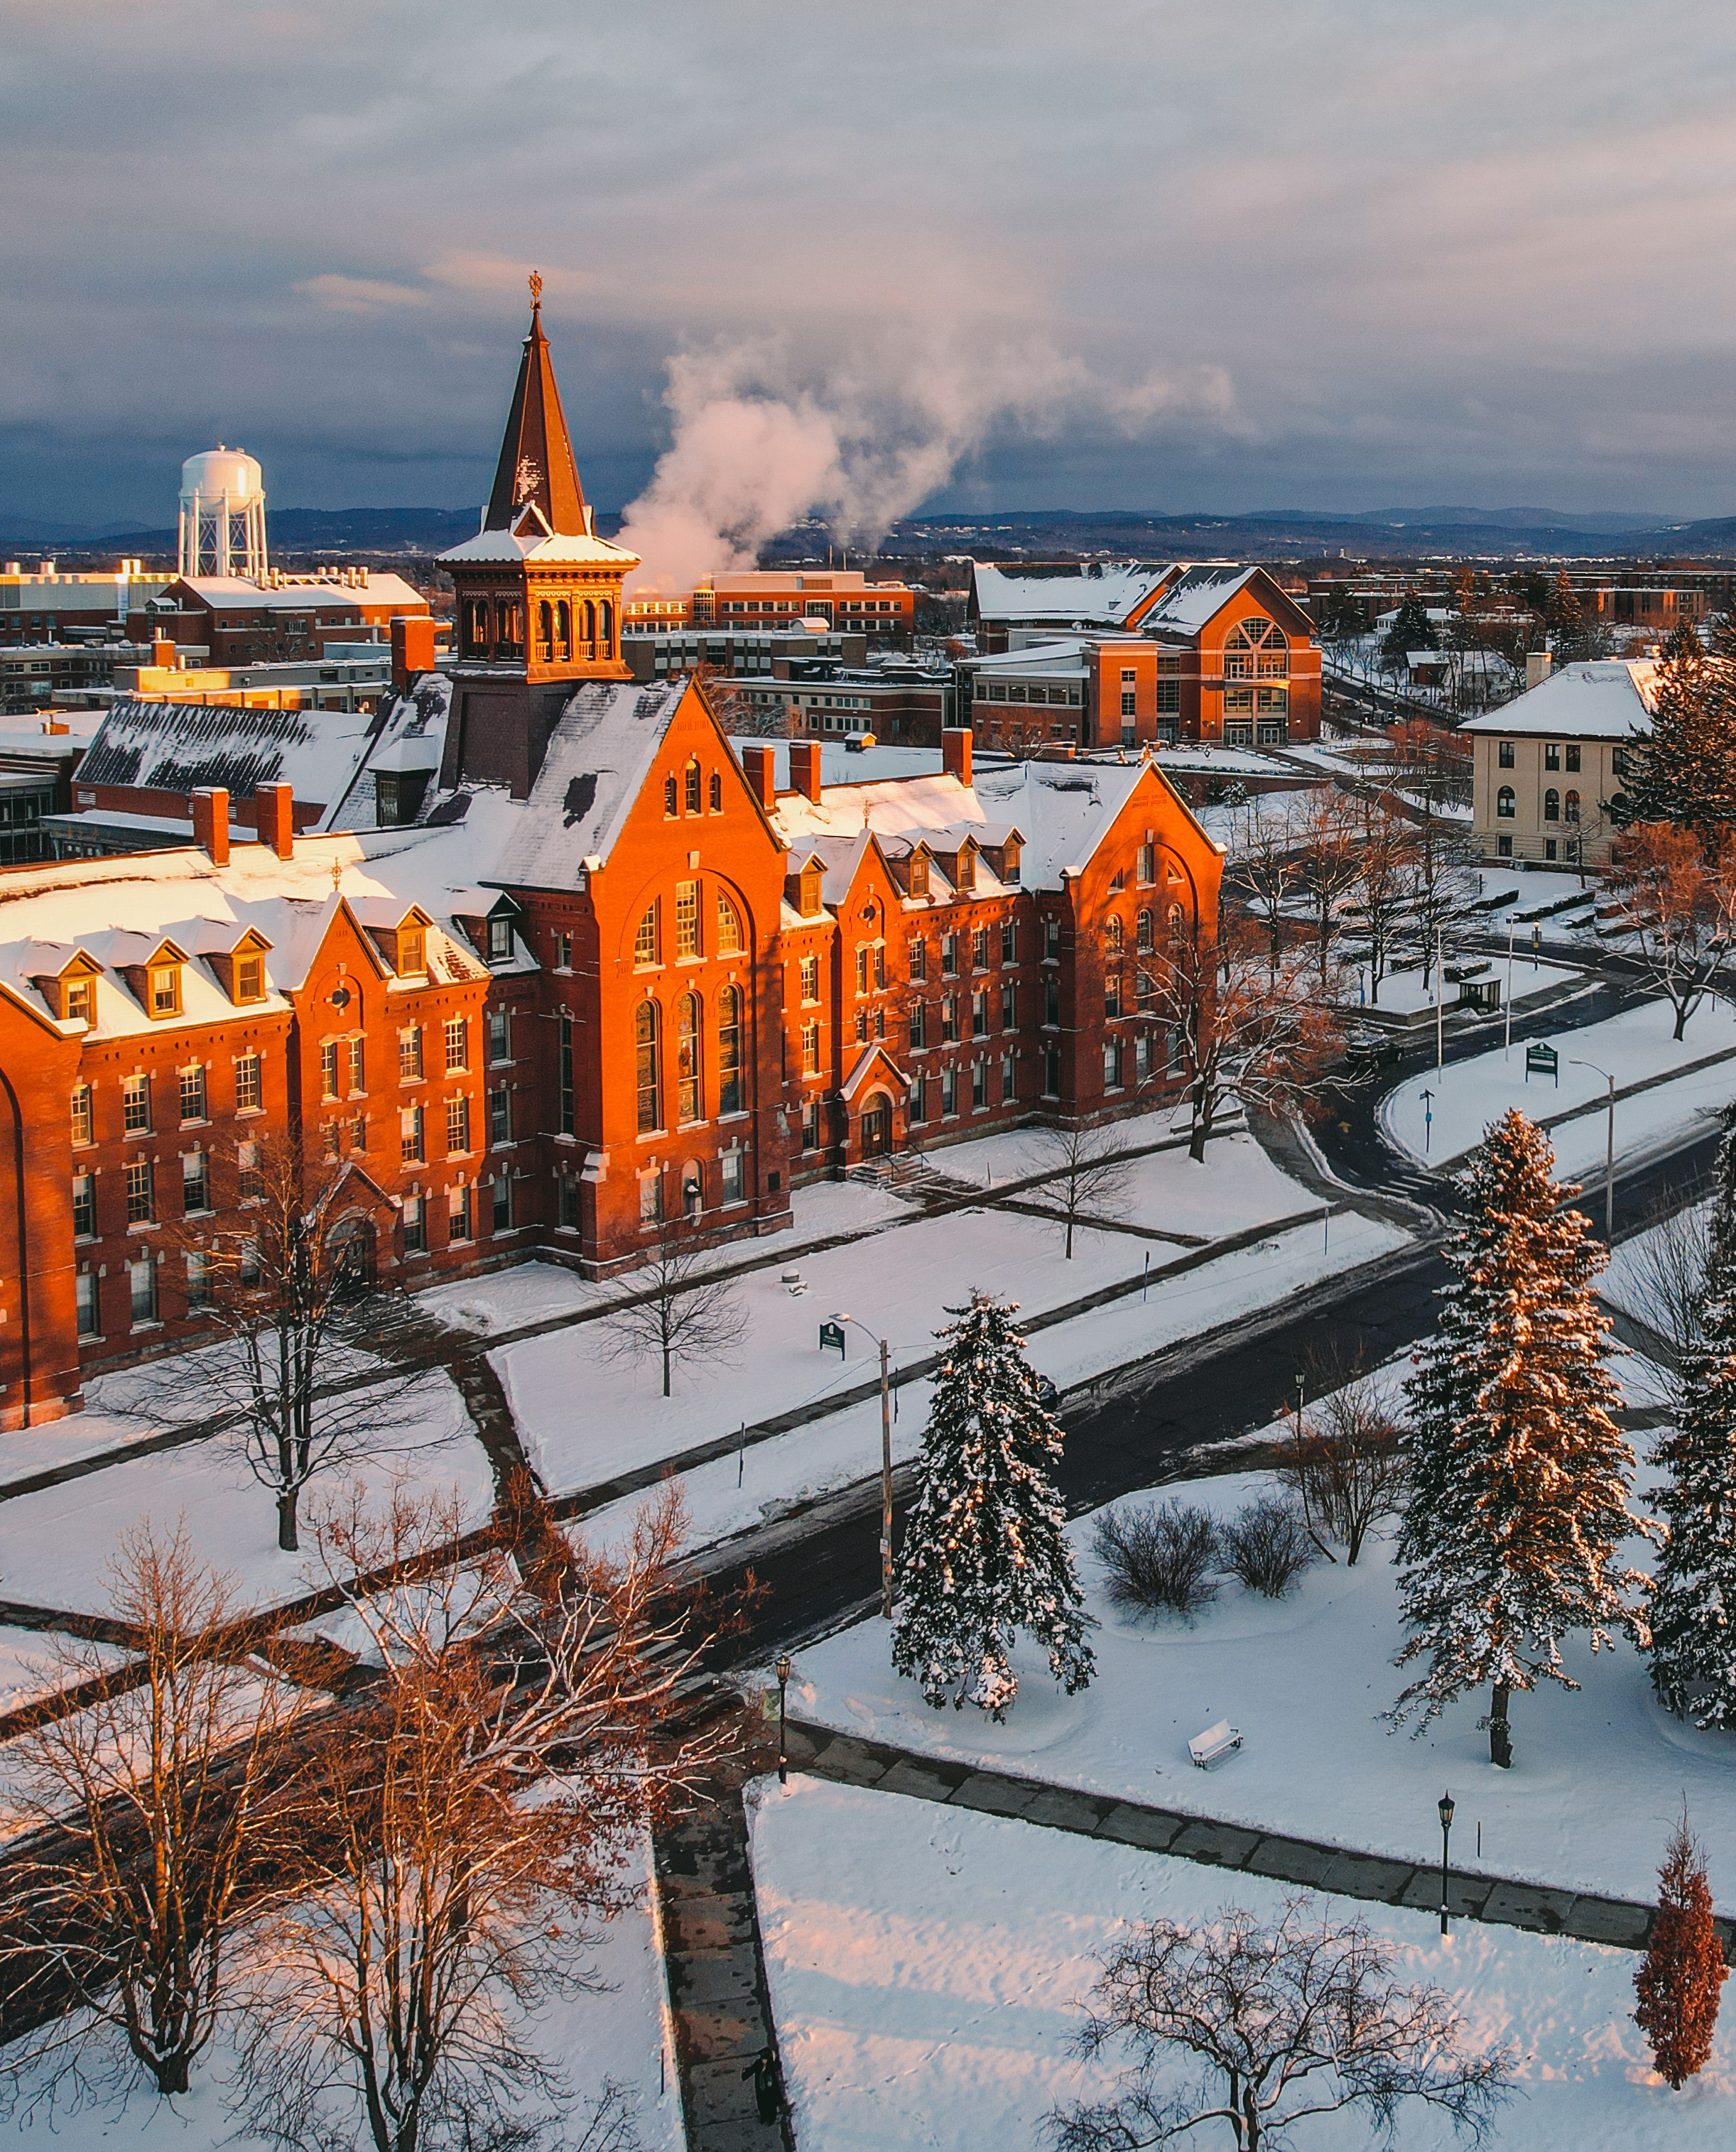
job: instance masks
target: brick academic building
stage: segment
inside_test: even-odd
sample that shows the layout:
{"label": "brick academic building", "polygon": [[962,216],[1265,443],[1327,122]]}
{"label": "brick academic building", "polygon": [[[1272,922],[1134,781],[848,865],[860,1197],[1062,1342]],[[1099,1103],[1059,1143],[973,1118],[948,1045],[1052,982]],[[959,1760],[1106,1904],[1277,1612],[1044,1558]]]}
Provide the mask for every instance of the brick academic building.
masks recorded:
{"label": "brick academic building", "polygon": [[1176,1098],[1188,1081],[1177,1038],[1155,1015],[1155,983],[1172,939],[1216,918],[1221,855],[1151,762],[1026,763],[973,774],[969,733],[948,731],[939,770],[883,775],[820,739],[731,745],[691,679],[634,683],[619,654],[623,586],[636,556],[596,536],[571,453],[539,311],[535,307],[482,531],[448,555],[459,622],[441,766],[413,825],[310,836],[296,831],[288,784],[261,788],[243,842],[220,791],[195,794],[191,847],[17,869],[0,877],[0,1078],[8,1138],[0,1147],[0,1425],[30,1425],[78,1408],[85,1373],[199,1337],[206,1235],[243,1237],[263,1150],[292,1133],[331,1193],[325,1214],[379,1281],[404,1286],[539,1255],[602,1276],[642,1261],[673,1221],[716,1238],[771,1233],[789,1223],[791,1188],[906,1146],[972,1137],[1023,1119],[1095,1119]]}

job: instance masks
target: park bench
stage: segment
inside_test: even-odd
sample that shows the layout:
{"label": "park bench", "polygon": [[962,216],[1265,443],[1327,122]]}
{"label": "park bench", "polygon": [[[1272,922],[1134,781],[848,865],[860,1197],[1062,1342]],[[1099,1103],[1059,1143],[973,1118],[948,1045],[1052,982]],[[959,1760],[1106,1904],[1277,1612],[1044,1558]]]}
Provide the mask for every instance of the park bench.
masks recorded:
{"label": "park bench", "polygon": [[1241,1733],[1230,1726],[1227,1721],[1221,1721],[1190,1739],[1188,1744],[1192,1762],[1197,1768],[1206,1769],[1241,1747]]}

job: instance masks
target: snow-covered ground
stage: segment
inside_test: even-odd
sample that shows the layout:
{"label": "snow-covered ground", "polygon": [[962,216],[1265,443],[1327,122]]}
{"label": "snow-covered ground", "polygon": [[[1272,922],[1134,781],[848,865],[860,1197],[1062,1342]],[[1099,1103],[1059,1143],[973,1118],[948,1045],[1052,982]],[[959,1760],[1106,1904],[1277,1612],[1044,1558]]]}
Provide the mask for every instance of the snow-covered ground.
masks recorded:
{"label": "snow-covered ground", "polygon": [[[1708,1000],[1689,1021],[1683,1040],[1673,1039],[1673,1016],[1666,1001],[1642,1004],[1595,1026],[1563,1028],[1548,1041],[1560,1053],[1559,1085],[1539,1073],[1526,1080],[1525,1043],[1501,1047],[1406,1082],[1387,1096],[1379,1112],[1388,1137],[1418,1160],[1440,1170],[1476,1147],[1490,1124],[1514,1105],[1538,1121],[1606,1096],[1605,1079],[1586,1063],[1614,1074],[1618,1089],[1719,1053],[1733,1059],[1616,1104],[1615,1138],[1618,1167],[1695,1124],[1736,1098],[1736,1010]],[[1593,1111],[1551,1132],[1560,1168],[1577,1177],[1601,1167],[1606,1151],[1607,1117]],[[1424,1088],[1432,1092],[1433,1135],[1425,1148]]]}
{"label": "snow-covered ground", "polygon": [[[147,1518],[167,1532],[185,1515],[201,1560],[236,1576],[246,1597],[262,1605],[292,1598],[309,1587],[306,1556],[278,1551],[274,1497],[221,1437],[115,1464],[65,1485],[0,1502],[0,1596],[33,1605],[103,1613],[109,1606],[107,1565],[123,1533]],[[393,1454],[375,1463],[365,1477],[382,1493],[399,1474],[433,1490],[457,1490],[467,1522],[481,1522],[492,1504],[490,1465],[456,1389],[438,1370],[419,1384],[416,1424],[393,1429]],[[304,1517],[348,1483],[344,1474],[317,1480],[303,1497]]]}
{"label": "snow-covered ground", "polygon": [[[1435,1008],[1435,978],[1432,969],[1426,989],[1420,968],[1388,972],[1379,984],[1378,1003],[1357,1003],[1394,1014]],[[1570,968],[1545,962],[1533,967],[1528,956],[1515,961],[1511,997],[1515,1006],[1581,982],[1585,975]],[[1505,958],[1494,958],[1490,972],[1481,977],[1498,979],[1505,999],[1508,992]],[[1449,981],[1446,989],[1446,1016],[1452,1019],[1457,1008],[1458,985]],[[1366,992],[1367,967],[1357,967],[1358,994]],[[1347,977],[1353,965],[1346,958]]]}
{"label": "snow-covered ground", "polygon": [[[1106,2074],[1069,2054],[1102,1952],[1124,1937],[1128,1923],[1160,1916],[1202,1924],[1233,1903],[1271,1921],[1290,1895],[1279,1885],[1001,1819],[797,1777],[782,1791],[769,1779],[750,1789],[753,1858],[766,1964],[798,2140],[807,2152],[961,2152],[1037,2145],[1051,2107],[1107,2089]],[[1431,1916],[1321,1897],[1314,1905],[1338,1918],[1359,1917],[1397,1952],[1398,1977],[1444,1987],[1463,2015],[1475,2049],[1512,2041],[1520,2050],[1515,2094],[1494,2129],[1492,2143],[1530,2152],[1682,2152],[1723,2142],[1736,2122],[1736,2033],[1727,2021],[1709,2068],[1678,2094],[1656,2078],[1632,2015],[1632,1954],[1461,1921],[1444,1942]],[[1300,2126],[1295,2143],[1355,2151],[1378,2141],[1363,2121],[1339,2116]],[[1401,2152],[1442,2152],[1454,2141],[1444,2118],[1404,2109],[1394,2139]],[[1208,2148],[1229,2139],[1205,2129],[1193,2134]]]}
{"label": "snow-covered ground", "polygon": [[[647,1883],[645,1900],[606,1926],[586,1962],[600,1982],[598,1991],[556,1998],[537,2018],[535,2046],[565,2072],[576,2115],[585,2114],[607,2078],[616,2081],[637,2099],[638,2140],[643,2152],[679,2152],[685,2143],[673,2058],[659,2064],[664,2035],[662,1972],[657,1953]],[[236,2068],[233,2047],[220,2038],[218,2045],[183,2099],[160,2101],[144,2081],[122,2109],[92,2105],[32,2127],[19,2115],[0,2122],[0,2146],[53,2145],[58,2152],[94,2152],[96,2147],[127,2147],[150,2152],[266,2152],[266,2141],[240,2128],[224,2103],[225,2083]]]}
{"label": "snow-covered ground", "polygon": [[[1713,1852],[1713,1886],[1723,1907],[1736,1906],[1736,1735],[1698,1732],[1657,1707],[1639,1654],[1624,1642],[1593,1659],[1581,1638],[1566,1648],[1567,1671],[1585,1685],[1576,1694],[1546,1685],[1512,1703],[1515,1768],[1496,1769],[1476,1723],[1488,1697],[1466,1698],[1418,1738],[1378,1719],[1409,1678],[1391,1663],[1403,1638],[1388,1548],[1371,1545],[1355,1569],[1318,1564],[1282,1602],[1246,1592],[1232,1580],[1192,1627],[1175,1617],[1136,1622],[1109,1603],[1091,1545],[1091,1520],[1070,1526],[1096,1631],[1097,1679],[1079,1697],[1062,1695],[1038,1652],[1019,1647],[1020,1694],[1001,1727],[974,1711],[928,1710],[914,1683],[892,1676],[885,1625],[870,1619],[799,1655],[790,1691],[791,1711],[859,1733],[1075,1786],[1414,1860],[1439,1855],[1435,1803],[1446,1785],[1459,1804],[1453,1856],[1465,1868],[1632,1898],[1649,1896],[1664,1839],[1684,1795]],[[1226,1516],[1270,1485],[1260,1474],[1236,1474],[1165,1491]],[[1225,1718],[1244,1733],[1244,1748],[1208,1775],[1191,1767],[1187,1739]]]}
{"label": "snow-covered ground", "polygon": [[[819,1350],[819,1326],[842,1309],[891,1342],[895,1368],[931,1353],[936,1331],[973,1286],[989,1287],[1017,1299],[1026,1320],[1115,1282],[1140,1277],[1148,1254],[1154,1275],[1185,1252],[1172,1241],[1124,1232],[1079,1231],[1071,1261],[1051,1221],[985,1207],[915,1221],[892,1236],[827,1251],[742,1277],[736,1290],[750,1327],[733,1363],[678,1368],[671,1398],[662,1397],[660,1366],[612,1360],[610,1327],[592,1323],[524,1341],[492,1354],[527,1450],[552,1490],[579,1488],[859,1384],[876,1373],[876,1347],[862,1329],[849,1328],[847,1358]],[[1063,1386],[1401,1243],[1396,1231],[1354,1216],[1334,1220],[1329,1239],[1317,1222],[1167,1281],[1155,1275],[1145,1300],[1134,1296],[1043,1334],[1036,1361]],[[1214,1142],[1203,1167],[1174,1150],[1138,1161],[1126,1223],[1156,1232],[1216,1236],[1322,1209],[1318,1200],[1276,1168],[1250,1136]],[[1007,1136],[997,1180],[1031,1170],[1028,1137]],[[808,1432],[797,1433],[795,1487],[811,1487]],[[780,1281],[782,1268],[798,1269],[809,1290],[796,1296]],[[900,1423],[920,1425],[922,1406],[906,1394]]]}

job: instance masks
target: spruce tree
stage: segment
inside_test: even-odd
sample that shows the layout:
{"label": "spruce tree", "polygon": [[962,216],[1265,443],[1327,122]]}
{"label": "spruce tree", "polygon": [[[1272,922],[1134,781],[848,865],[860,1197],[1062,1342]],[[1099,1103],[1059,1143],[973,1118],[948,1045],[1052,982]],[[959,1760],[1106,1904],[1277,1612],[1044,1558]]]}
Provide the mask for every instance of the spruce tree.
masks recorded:
{"label": "spruce tree", "polygon": [[1717,1932],[1703,1855],[1690,1832],[1685,1804],[1682,1819],[1671,1837],[1659,1875],[1660,1900],[1648,1946],[1634,1980],[1640,2002],[1634,2018],[1648,2038],[1657,2070],[1677,2091],[1710,2059],[1726,1966]]}
{"label": "spruce tree", "polygon": [[1736,820],[1736,667],[1706,652],[1691,623],[1683,621],[1666,641],[1654,680],[1650,733],[1635,735],[1627,745],[1627,769],[1622,792],[1609,804],[1612,817],[1621,827],[1660,820],[1690,829],[1710,844]]}
{"label": "spruce tree", "polygon": [[1611,1626],[1632,1619],[1622,1594],[1642,1581],[1616,1566],[1620,1542],[1636,1528],[1626,1508],[1634,1459],[1613,1419],[1620,1395],[1607,1368],[1608,1323],[1596,1311],[1591,1282],[1606,1259],[1580,1213],[1559,1207],[1566,1190],[1552,1182],[1553,1154],[1542,1132],[1515,1110],[1491,1126],[1464,1181],[1460,1225],[1446,1253],[1452,1279],[1442,1292],[1440,1320],[1406,1387],[1413,1421],[1411,1486],[1397,1550],[1403,1617],[1410,1632],[1396,1663],[1425,1662],[1388,1716],[1396,1723],[1417,1715],[1421,1730],[1464,1694],[1487,1683],[1494,1692],[1490,1730],[1492,1761],[1510,1764],[1509,1695],[1545,1679],[1576,1688],[1561,1665],[1560,1642],[1571,1630],[1589,1629],[1593,1651],[1608,1643]]}
{"label": "spruce tree", "polygon": [[1383,657],[1393,662],[1402,660],[1408,650],[1437,649],[1439,638],[1422,598],[1414,592],[1406,595],[1381,646]]}
{"label": "spruce tree", "polygon": [[1017,1304],[974,1291],[968,1308],[947,1310],[957,1319],[938,1334],[946,1344],[918,1463],[921,1490],[909,1517],[896,1574],[900,1604],[892,1638],[896,1671],[920,1680],[928,1703],[974,1702],[999,1722],[1015,1698],[1018,1683],[1008,1659],[1015,1631],[1024,1629],[1047,1647],[1051,1671],[1070,1695],[1087,1686],[1095,1669],[1073,1556],[1063,1529],[1063,1510],[1048,1468],[1062,1449],[1063,1431],[1042,1406],[1038,1382],[1013,1321]]}
{"label": "spruce tree", "polygon": [[1725,1111],[1697,1336],[1681,1357],[1678,1424],[1661,1438],[1651,1459],[1667,1476],[1644,1498],[1666,1529],[1649,1591],[1650,1672],[1658,1701],[1678,1715],[1693,1714],[1698,1727],[1736,1729],[1736,1107]]}

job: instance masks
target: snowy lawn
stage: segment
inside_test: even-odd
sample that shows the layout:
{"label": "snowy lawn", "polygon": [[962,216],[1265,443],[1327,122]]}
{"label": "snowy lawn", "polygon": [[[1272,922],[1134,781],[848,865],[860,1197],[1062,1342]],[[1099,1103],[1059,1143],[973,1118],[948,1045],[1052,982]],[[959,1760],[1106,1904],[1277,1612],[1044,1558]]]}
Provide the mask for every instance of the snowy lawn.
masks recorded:
{"label": "snowy lawn", "polygon": [[[680,2152],[684,2142],[673,2063],[660,2076],[660,2049],[663,2035],[662,1977],[648,1902],[643,1902],[608,1925],[586,1962],[602,1984],[602,1991],[557,1999],[539,2017],[535,2045],[564,2070],[581,2114],[609,2078],[637,2097],[639,2141],[645,2152]],[[233,2048],[221,2042],[185,2098],[159,2101],[144,2080],[121,2111],[97,2105],[57,2116],[53,2131],[41,2123],[33,2129],[19,2117],[0,2123],[0,2146],[54,2146],[57,2152],[93,2152],[94,2147],[127,2147],[149,2152],[266,2152],[266,2141],[240,2128],[223,2102],[224,2078],[236,2068]]]}
{"label": "snowy lawn", "polygon": [[[60,1645],[66,1641],[48,1633],[0,1624],[0,1713],[10,1712],[62,1686],[63,1674]],[[128,1655],[119,1648],[79,1643],[74,1647],[80,1653],[94,1654],[105,1667],[124,1663]]]}
{"label": "snowy lawn", "polygon": [[[1559,1087],[1543,1074],[1525,1079],[1525,1045],[1516,1040],[1509,1054],[1500,1048],[1407,1082],[1388,1094],[1380,1108],[1382,1126],[1391,1140],[1414,1158],[1439,1170],[1479,1145],[1487,1126],[1511,1106],[1539,1120],[1607,1096],[1604,1078],[1575,1061],[1596,1063],[1616,1078],[1617,1089],[1716,1053],[1736,1054],[1736,1011],[1709,1000],[1689,1021],[1684,1040],[1673,1040],[1673,1018],[1667,1002],[1659,999],[1593,1026],[1563,1028],[1547,1041],[1560,1054]],[[1736,1096],[1736,1058],[1691,1076],[1617,1103],[1615,1126],[1618,1167]],[[1601,1167],[1606,1149],[1607,1118],[1594,1111],[1551,1133],[1561,1170],[1577,1177]],[[1426,1150],[1423,1089],[1433,1092],[1433,1131]]]}
{"label": "snowy lawn", "polygon": [[[965,2152],[1041,2144],[1043,2117],[1054,2104],[1106,2090],[1107,2073],[1080,2065],[1068,2052],[1102,1953],[1125,1936],[1127,1923],[1160,1916],[1202,1924],[1231,1903],[1272,1921],[1290,1894],[1280,1885],[1008,1820],[797,1777],[783,1793],[770,1779],[750,1789],[753,1860],[768,1975],[799,2142],[810,2152]],[[1454,1997],[1475,2049],[1510,2040],[1520,2049],[1515,2094],[1495,2125],[1491,2142],[1532,2152],[1662,2152],[1723,2142],[1736,2122],[1736,2030],[1725,2029],[1708,2068],[1679,2095],[1652,2074],[1645,2040],[1632,2021],[1633,1954],[1461,1921],[1444,1942],[1431,1916],[1318,1896],[1314,1905],[1338,1918],[1359,1917],[1397,1952],[1398,1978],[1439,1984]],[[1361,2121],[1341,2116],[1298,2125],[1297,2146],[1360,2148],[1378,2142]],[[1407,2108],[1395,2136],[1401,2152],[1442,2152],[1454,2141],[1445,2119]],[[1215,2148],[1229,2136],[1215,2124],[1185,2140]]]}
{"label": "snowy lawn", "polygon": [[[238,1576],[244,1596],[260,1605],[293,1598],[308,1588],[307,1556],[278,1551],[274,1498],[225,1440],[216,1438],[114,1464],[62,1486],[0,1502],[0,1596],[32,1605],[104,1613],[110,1604],[106,1566],[123,1533],[147,1518],[169,1532],[184,1515],[202,1559]],[[457,1489],[467,1521],[481,1522],[492,1505],[492,1473],[461,1399],[448,1377],[436,1371],[419,1388],[417,1424],[392,1430],[394,1454],[373,1465],[366,1478],[383,1492],[399,1473],[435,1491]],[[315,1481],[303,1497],[303,1516],[347,1484],[345,1475],[332,1474]]]}
{"label": "snowy lawn", "polygon": [[[923,1221],[886,1240],[833,1250],[794,1262],[810,1289],[793,1296],[775,1268],[748,1274],[736,1287],[750,1328],[734,1363],[677,1368],[671,1398],[662,1398],[660,1366],[612,1362],[608,1326],[593,1323],[506,1347],[490,1357],[506,1388],[521,1439],[551,1490],[579,1488],[868,1380],[876,1370],[876,1348],[863,1331],[850,1330],[846,1359],[819,1351],[819,1325],[844,1309],[890,1340],[895,1368],[931,1353],[935,1332],[974,1285],[1016,1298],[1026,1319],[1140,1273],[1148,1252],[1154,1273],[1185,1251],[1166,1241],[1081,1229],[1069,1262],[1056,1226],[1043,1219],[985,1209]],[[1313,1222],[1168,1281],[1155,1276],[1146,1300],[1133,1296],[1038,1336],[1035,1363],[1063,1387],[1403,1243],[1396,1230],[1348,1214],[1332,1221],[1329,1253],[1322,1226]],[[1131,1221],[1170,1232],[1219,1235],[1321,1208],[1319,1200],[1280,1172],[1248,1136],[1215,1142],[1203,1168],[1175,1151],[1139,1161]],[[914,1433],[926,1404],[905,1393],[900,1424]],[[797,1464],[794,1487],[812,1488],[806,1463]],[[788,1440],[807,1446],[814,1437],[800,1429]]]}
{"label": "snowy lawn", "polygon": [[[1435,1004],[1435,980],[1432,967],[1428,987],[1424,988],[1421,968],[1386,974],[1381,982],[1378,1002],[1360,1002],[1353,1005],[1392,1014],[1412,1014],[1426,1009],[1432,1015]],[[1580,982],[1585,975],[1579,971],[1546,962],[1534,967],[1528,958],[1514,965],[1512,997],[1515,1007],[1534,997]],[[1505,958],[1494,958],[1490,973],[1480,975],[1482,981],[1497,978],[1506,998]],[[1453,1020],[1457,1012],[1459,986],[1449,981],[1446,987],[1446,1018]],[[1358,971],[1359,991],[1366,987],[1366,966]]]}
{"label": "snowy lawn", "polygon": [[[1246,1592],[1231,1579],[1192,1627],[1175,1617],[1138,1622],[1109,1605],[1085,1518],[1070,1526],[1096,1633],[1097,1680],[1079,1697],[1063,1697],[1037,1651],[1019,1648],[1020,1695],[1000,1727],[972,1709],[929,1711],[915,1684],[892,1676],[884,1625],[871,1619],[800,1654],[790,1693],[791,1711],[854,1733],[1097,1791],[1413,1860],[1439,1857],[1436,1799],[1449,1786],[1459,1804],[1453,1857],[1464,1868],[1632,1898],[1650,1896],[1665,1836],[1683,1796],[1712,1852],[1713,1886],[1723,1908],[1736,1910],[1736,1735],[1699,1733],[1655,1705],[1640,1656],[1624,1642],[1592,1660],[1581,1638],[1566,1647],[1567,1670],[1585,1686],[1576,1694],[1546,1686],[1512,1700],[1515,1768],[1495,1769],[1476,1722],[1488,1696],[1462,1701],[1421,1738],[1388,1731],[1378,1718],[1409,1679],[1391,1664],[1401,1642],[1393,1571],[1383,1545],[1372,1545],[1353,1571],[1321,1563],[1281,1602]],[[1164,1490],[1226,1517],[1271,1484],[1260,1474],[1239,1474]],[[1245,1748],[1208,1774],[1191,1767],[1187,1739],[1224,1718],[1243,1732]]]}

